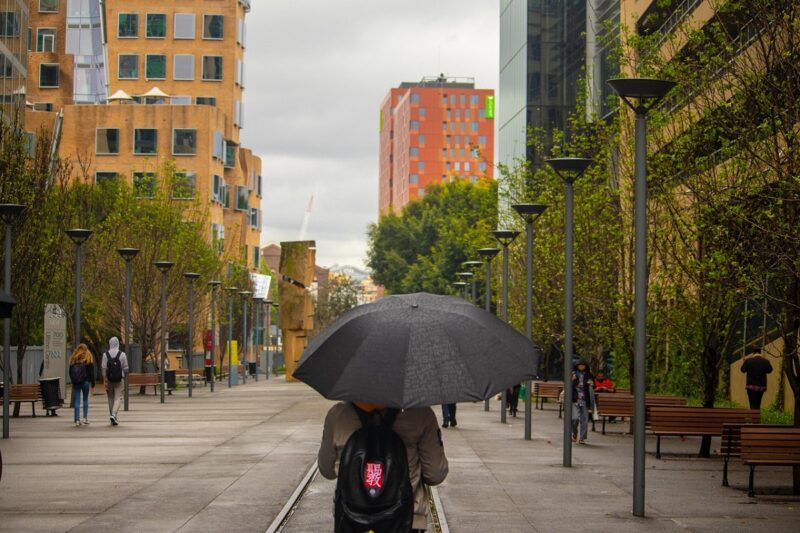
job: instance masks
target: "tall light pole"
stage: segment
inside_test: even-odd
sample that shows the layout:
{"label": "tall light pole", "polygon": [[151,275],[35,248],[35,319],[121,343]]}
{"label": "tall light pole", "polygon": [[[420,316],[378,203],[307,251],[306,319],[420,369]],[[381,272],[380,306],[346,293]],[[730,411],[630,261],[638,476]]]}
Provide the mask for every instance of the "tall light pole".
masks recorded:
{"label": "tall light pole", "polygon": [[[73,350],[81,341],[81,286],[82,264],[82,252],[83,244],[91,235],[93,231],[88,229],[74,228],[66,230],[67,234],[76,245],[75,285],[75,302],[74,329]],[[65,357],[65,380],[68,375],[69,357]],[[66,391],[66,382],[65,384],[65,393]]]}
{"label": "tall light pole", "polygon": [[261,306],[263,299],[253,294],[254,320],[254,327],[253,344],[255,356],[255,381],[258,382],[258,372],[260,356],[259,351],[259,332],[261,329],[260,314]]}
{"label": "tall light pole", "polygon": [[174,263],[169,261],[157,261],[154,264],[161,273],[161,339],[160,362],[159,368],[160,372],[160,403],[165,403],[165,365],[167,346],[167,319],[166,315],[167,297],[167,278],[169,270],[173,267]]}
{"label": "tall light pole", "polygon": [[456,288],[456,290],[460,292],[461,297],[466,300],[467,299],[466,294],[467,283],[466,283],[462,281],[458,281],[456,282],[452,282],[451,285]]}
{"label": "tall light pole", "polygon": [[[461,266],[467,269],[474,274],[474,271],[483,264],[482,261],[474,260],[469,260],[461,263]],[[471,279],[472,303],[477,305],[477,289],[476,278],[474,275]]]}
{"label": "tall light pole", "polygon": [[235,295],[239,289],[236,287],[226,287],[224,290],[228,293],[229,297],[228,308],[228,345],[227,349],[228,361],[228,388],[232,388],[232,376],[233,372],[232,363],[232,350],[233,346],[232,342],[233,340],[232,336],[233,332],[233,302]]}
{"label": "tall light pole", "polygon": [[[482,248],[477,250],[477,252],[483,259],[485,263],[485,309],[487,312],[491,312],[491,282],[492,274],[491,263],[493,258],[500,252],[500,248]],[[489,412],[490,404],[490,400],[486,399],[484,403],[484,410]]]}
{"label": "tall light pole", "polygon": [[246,384],[247,380],[248,362],[248,351],[247,353],[248,345],[248,299],[252,292],[247,290],[243,290],[238,293],[242,296],[243,308],[242,340],[243,379],[243,384]]}
{"label": "tall light pole", "polygon": [[[4,282],[3,289],[9,297],[11,293],[11,266],[12,244],[12,222],[25,210],[25,206],[18,204],[0,204],[0,217],[5,225],[4,248]],[[4,332],[3,344],[4,348],[3,365],[4,380],[3,395],[3,439],[8,439],[10,435],[9,391],[12,380],[11,373],[10,340],[10,319],[12,306],[9,310],[8,315],[3,318]]]}
{"label": "tall light pole", "polygon": [[[131,289],[132,261],[140,251],[135,248],[118,248],[117,252],[125,261],[125,352],[129,359],[131,355],[130,328],[131,315]],[[127,372],[124,377],[124,411],[129,411],[129,381]],[[141,367],[137,370],[141,371]]]}
{"label": "tall light pole", "polygon": [[563,467],[572,467],[572,412],[571,408],[572,396],[572,382],[571,378],[573,349],[573,290],[574,286],[573,273],[573,202],[574,198],[573,184],[583,173],[593,161],[585,158],[564,157],[546,160],[565,184],[565,330],[565,349],[563,359],[564,404],[563,413]]}
{"label": "tall light pole", "polygon": [[646,170],[646,113],[675,86],[675,82],[655,79],[613,79],[608,81],[609,85],[636,114],[635,144],[635,319],[634,373],[633,380],[634,408],[634,449],[633,514],[640,517],[644,517],[645,483],[645,453],[646,323],[647,261],[647,193]]}
{"label": "tall light pole", "polygon": [[[276,312],[276,338],[280,339],[281,330],[280,319],[280,311],[279,313],[280,303],[278,302],[273,302],[272,306]],[[280,341],[278,340],[276,342],[276,353]],[[275,374],[277,377],[277,370]],[[273,363],[274,366],[274,360]]]}
{"label": "tall light pole", "polygon": [[472,272],[468,272],[457,272],[456,275],[465,283],[464,290],[464,299],[469,301],[468,292],[469,287],[470,289],[470,283],[474,284],[474,275]]}
{"label": "tall light pole", "polygon": [[193,284],[201,275],[195,272],[187,272],[183,274],[188,283],[188,321],[187,344],[186,349],[188,357],[188,396],[191,398],[193,394],[193,326],[194,320],[193,299],[194,293]]}
{"label": "tall light pole", "polygon": [[[533,223],[545,210],[547,206],[542,204],[522,203],[511,206],[526,222],[526,302],[525,323],[526,335],[532,342],[532,320],[533,308],[532,304],[533,282]],[[531,440],[532,422],[532,403],[531,399],[532,393],[532,383],[530,379],[525,383],[525,409],[524,440]],[[536,361],[536,368],[538,373],[538,361]]]}
{"label": "tall light pole", "polygon": [[265,369],[265,379],[269,379],[271,367],[271,335],[270,331],[271,327],[271,311],[273,302],[266,298],[263,302],[265,306],[266,333],[264,338],[266,346]]}
{"label": "tall light pole", "polygon": [[211,342],[210,352],[211,366],[211,376],[210,389],[212,393],[215,391],[216,374],[215,369],[216,361],[215,356],[216,334],[215,311],[215,303],[216,291],[221,284],[221,281],[217,280],[210,280],[207,285],[209,286],[211,295],[210,310],[210,320]]}
{"label": "tall light pole", "polygon": [[[502,246],[503,253],[502,274],[502,291],[503,297],[502,318],[507,324],[509,320],[508,297],[508,269],[509,265],[508,248],[512,241],[519,235],[519,231],[513,230],[496,229],[491,232],[492,234]],[[501,423],[506,423],[506,396],[505,391],[501,394]]]}

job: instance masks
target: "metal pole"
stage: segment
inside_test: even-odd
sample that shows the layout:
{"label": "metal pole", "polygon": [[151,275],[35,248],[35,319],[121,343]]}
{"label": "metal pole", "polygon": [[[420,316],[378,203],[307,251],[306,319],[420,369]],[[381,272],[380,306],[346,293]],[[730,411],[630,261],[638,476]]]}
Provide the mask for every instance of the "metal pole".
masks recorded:
{"label": "metal pole", "polygon": [[634,458],[633,515],[644,517],[645,465],[645,420],[646,336],[647,246],[646,208],[647,204],[647,190],[645,160],[646,156],[646,109],[641,107],[636,110],[635,183],[635,339],[634,362]]}
{"label": "metal pole", "polygon": [[[3,368],[4,372],[3,401],[3,439],[10,439],[10,428],[9,395],[11,380],[10,334],[10,330],[11,322],[10,317],[3,319],[4,329],[4,336],[3,340],[4,352]],[[11,260],[12,248],[11,244],[12,232],[11,222],[6,220],[5,225],[4,289],[5,293],[11,295]]]}
{"label": "metal pole", "polygon": [[167,287],[167,272],[162,270],[161,291],[161,343],[160,366],[160,403],[164,404],[165,400],[164,391],[165,393],[165,365],[167,344],[166,339],[166,313],[167,295],[166,291]]}
{"label": "metal pole", "polygon": [[242,350],[243,372],[243,386],[247,381],[247,345],[248,347],[247,339],[248,335],[247,330],[247,298],[246,294],[243,298],[243,314],[242,337]]}
{"label": "metal pole", "polygon": [[[488,256],[486,262],[485,293],[485,309],[487,312],[491,312],[491,262],[492,258]],[[490,405],[490,400],[486,399],[484,403],[484,411],[489,411]]]}
{"label": "metal pole", "polygon": [[475,305],[477,305],[477,293],[476,282],[473,276],[471,283],[471,302]]}
{"label": "metal pole", "polygon": [[[525,325],[527,338],[532,340],[532,285],[533,281],[532,276],[533,228],[533,219],[529,216],[526,220],[526,310]],[[525,383],[525,405],[524,440],[531,440],[532,424],[532,390],[532,382],[529,378]]]}
{"label": "metal pole", "polygon": [[82,244],[78,242],[76,250],[76,280],[75,293],[76,297],[75,310],[75,338],[74,342],[76,348],[80,342],[81,336],[80,332],[81,326],[81,278],[82,256]]}
{"label": "metal pole", "polygon": [[193,359],[192,355],[193,349],[193,280],[189,279],[188,320],[188,324],[187,343],[186,350],[188,358],[188,396],[191,398],[193,394]]}
{"label": "metal pole", "polygon": [[[509,242],[503,242],[502,284],[503,302],[503,308],[502,312],[504,321],[508,323],[508,269],[509,265],[508,250]],[[501,392],[501,414],[501,423],[506,423],[506,391]]]}
{"label": "metal pole", "polygon": [[228,357],[228,388],[232,388],[232,375],[233,371],[232,366],[232,336],[233,314],[233,297],[232,293],[229,301],[228,326],[228,347],[227,351]]}
{"label": "metal pole", "polygon": [[210,313],[211,343],[210,353],[211,365],[211,375],[210,390],[213,394],[215,390],[215,383],[216,379],[215,366],[216,362],[215,357],[215,345],[216,341],[215,328],[215,297],[216,287],[212,285],[211,292],[211,309]]}
{"label": "metal pole", "polygon": [[565,266],[565,350],[563,360],[563,382],[564,398],[562,406],[564,423],[563,432],[563,467],[572,467],[572,437],[572,388],[571,373],[573,346],[573,185],[571,179],[566,179],[565,184],[565,231],[566,235]]}
{"label": "metal pole", "polygon": [[266,344],[265,371],[265,379],[269,379],[271,368],[270,360],[271,356],[271,331],[270,333],[271,325],[271,303],[267,303],[265,308],[266,332],[266,338],[265,336]]}
{"label": "metal pole", "polygon": [[255,381],[258,382],[258,371],[260,356],[259,349],[260,343],[258,342],[259,338],[260,322],[260,306],[258,301],[254,301],[254,311],[255,315],[254,322],[254,339],[253,346],[254,346],[256,370],[255,375]]}
{"label": "metal pole", "polygon": [[[131,319],[130,312],[130,301],[132,266],[131,261],[127,259],[125,261],[125,347],[126,355],[129,359],[131,356],[130,329],[130,323]],[[124,378],[124,411],[129,411],[129,384],[128,373],[125,373]]]}

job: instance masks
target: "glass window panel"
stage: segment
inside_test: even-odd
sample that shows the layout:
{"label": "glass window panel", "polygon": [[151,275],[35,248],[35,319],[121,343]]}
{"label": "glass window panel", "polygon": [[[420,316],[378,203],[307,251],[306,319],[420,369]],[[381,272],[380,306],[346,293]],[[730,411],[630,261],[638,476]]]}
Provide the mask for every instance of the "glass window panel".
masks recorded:
{"label": "glass window panel", "polygon": [[150,55],[149,53],[146,57],[146,79],[166,79],[166,55]]}
{"label": "glass window panel", "polygon": [[151,198],[155,196],[156,182],[156,177],[154,173],[150,172],[133,172],[133,187],[135,196],[141,198]]}
{"label": "glass window panel", "polygon": [[191,199],[195,197],[196,191],[196,174],[193,172],[176,172],[173,178],[172,189],[172,198],[177,199]]}
{"label": "glass window panel", "polygon": [[37,28],[37,39],[36,52],[56,52],[55,48],[56,28]]}
{"label": "glass window panel", "polygon": [[236,153],[237,145],[226,141],[225,148],[225,156],[224,167],[229,168],[234,168],[235,166]]}
{"label": "glass window panel", "polygon": [[410,121],[410,123],[409,127],[411,131],[417,131],[419,128],[419,122],[417,121]]}
{"label": "glass window panel", "polygon": [[223,15],[203,15],[203,39],[223,39],[223,23],[224,19]]}
{"label": "glass window panel", "polygon": [[236,210],[248,210],[248,188],[241,186],[237,186],[236,191],[237,191],[236,204]]}
{"label": "glass window panel", "polygon": [[195,14],[191,13],[176,13],[174,16],[174,39],[195,39]]}
{"label": "glass window panel", "polygon": [[58,12],[59,6],[59,0],[39,0],[39,7],[38,12]]}
{"label": "glass window panel", "polygon": [[166,38],[166,14],[146,14],[146,38]]}
{"label": "glass window panel", "polygon": [[424,146],[425,144],[425,136],[424,134],[420,134],[419,136],[418,134],[418,143],[420,146]]}
{"label": "glass window panel", "polygon": [[195,98],[195,103],[198,105],[203,105],[216,106],[216,97],[203,97],[199,96]]}
{"label": "glass window panel", "polygon": [[105,182],[114,182],[118,180],[118,173],[112,172],[99,171],[95,173],[95,183],[98,184]]}
{"label": "glass window panel", "polygon": [[133,38],[138,37],[138,14],[134,13],[120,13],[118,16],[118,38]]}
{"label": "glass window panel", "polygon": [[55,88],[59,87],[59,64],[40,64],[39,81],[39,88]]}
{"label": "glass window panel", "polygon": [[0,14],[0,37],[18,37],[20,34],[20,19],[18,14],[13,11],[2,11]]}
{"label": "glass window panel", "polygon": [[203,56],[202,79],[215,81],[222,80],[222,56]]}
{"label": "glass window panel", "polygon": [[173,96],[169,98],[172,105],[191,105],[192,101],[191,96]]}
{"label": "glass window panel", "polygon": [[410,100],[412,104],[418,104],[420,100],[420,95],[417,93],[412,93],[410,97]]}
{"label": "glass window panel", "polygon": [[197,133],[195,129],[175,129],[173,132],[173,155],[192,155],[196,154],[197,144]]}
{"label": "glass window panel", "polygon": [[134,129],[134,154],[157,154],[157,129],[138,129]]}
{"label": "glass window panel", "polygon": [[96,131],[96,153],[100,155],[105,154],[119,154],[119,150],[120,138],[119,129],[113,128],[98,128]]}
{"label": "glass window panel", "polygon": [[195,64],[194,59],[194,55],[190,54],[177,54],[173,57],[174,79],[177,80],[194,80],[194,70]]}
{"label": "glass window panel", "polygon": [[138,55],[127,54],[125,55],[119,55],[118,68],[118,79],[138,79]]}

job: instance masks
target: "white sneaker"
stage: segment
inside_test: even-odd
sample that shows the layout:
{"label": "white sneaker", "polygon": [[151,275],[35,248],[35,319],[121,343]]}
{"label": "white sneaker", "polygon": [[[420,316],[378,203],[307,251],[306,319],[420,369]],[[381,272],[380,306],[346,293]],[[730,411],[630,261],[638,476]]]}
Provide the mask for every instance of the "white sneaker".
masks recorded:
{"label": "white sneaker", "polygon": [[82,424],[84,425],[88,425],[90,424],[90,420],[89,422],[88,418],[83,418],[82,420]]}
{"label": "white sneaker", "polygon": [[74,423],[75,427],[79,427],[81,426],[81,422],[78,420],[77,419]]}

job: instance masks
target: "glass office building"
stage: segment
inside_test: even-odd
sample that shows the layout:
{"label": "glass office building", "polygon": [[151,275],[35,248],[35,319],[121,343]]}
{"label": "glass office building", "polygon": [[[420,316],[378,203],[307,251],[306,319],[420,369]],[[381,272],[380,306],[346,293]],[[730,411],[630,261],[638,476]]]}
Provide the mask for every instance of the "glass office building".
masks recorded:
{"label": "glass office building", "polygon": [[27,72],[27,47],[28,9],[26,3],[22,0],[0,0],[0,66],[0,93],[2,97],[0,103],[0,112],[5,120],[14,120],[16,116],[20,121],[24,120],[24,112]]}

